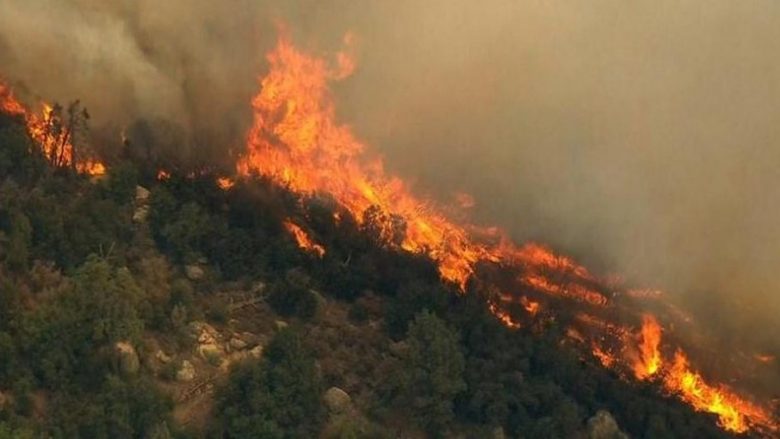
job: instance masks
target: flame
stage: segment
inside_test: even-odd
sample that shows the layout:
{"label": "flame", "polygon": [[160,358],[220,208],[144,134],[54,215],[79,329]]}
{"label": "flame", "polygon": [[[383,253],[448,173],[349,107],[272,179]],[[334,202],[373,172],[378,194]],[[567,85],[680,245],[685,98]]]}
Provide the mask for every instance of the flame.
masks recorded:
{"label": "flame", "polygon": [[520,302],[526,311],[534,317],[539,311],[541,307],[540,303],[529,299],[525,296],[521,296]]}
{"label": "flame", "polygon": [[361,156],[366,147],[355,138],[349,128],[336,122],[334,105],[327,87],[328,81],[345,78],[349,72],[344,66],[351,64],[342,59],[349,54],[342,51],[338,69],[330,70],[324,60],[308,56],[297,50],[283,34],[275,49],[267,56],[271,69],[261,82],[261,92],[253,99],[254,123],[248,135],[247,153],[238,161],[237,170],[239,175],[247,176],[259,172],[296,191],[305,193],[328,192],[360,222],[370,207],[383,213],[396,215],[404,220],[406,228],[401,247],[409,252],[424,252],[438,262],[440,274],[445,280],[453,282],[464,288],[478,261],[497,259],[486,247],[472,243],[465,229],[449,221],[431,206],[413,196],[401,179],[385,175],[382,160],[364,160]]}
{"label": "flame", "polygon": [[325,248],[322,246],[314,242],[302,228],[288,220],[283,222],[283,224],[286,229],[295,239],[299,247],[300,248],[313,253],[320,257],[323,257],[325,253]]}
{"label": "flame", "polygon": [[74,147],[68,130],[53,129],[59,122],[57,114],[52,106],[46,103],[42,103],[42,110],[40,114],[36,114],[30,111],[14,97],[12,90],[0,80],[0,112],[23,118],[30,136],[36,143],[46,158],[53,164],[60,167],[73,166],[80,173],[95,176],[104,175],[107,169],[102,163],[92,158],[88,158],[74,162]]}
{"label": "flame", "polygon": [[678,395],[685,401],[692,405],[696,410],[710,412],[718,415],[720,425],[725,429],[740,433],[750,430],[751,425],[764,425],[776,432],[778,427],[772,416],[764,409],[738,396],[724,386],[710,386],[699,373],[691,369],[686,355],[681,351],[676,351],[673,363],[664,380],[664,385],[669,391]]}
{"label": "flame", "polygon": [[26,108],[17,100],[15,98],[11,89],[7,85],[0,81],[0,112],[13,116],[26,116]]}
{"label": "flame", "polygon": [[228,190],[233,187],[235,183],[232,179],[224,177],[216,179],[217,185],[223,190]]}
{"label": "flame", "polygon": [[604,350],[595,343],[592,347],[592,353],[599,361],[604,367],[608,368],[612,368],[617,363],[617,358],[612,354]]}
{"label": "flame", "polygon": [[638,360],[634,365],[634,371],[637,378],[642,380],[654,375],[658,372],[662,364],[661,355],[659,348],[661,341],[661,328],[654,316],[646,313],[643,317],[643,322],[639,338],[639,347],[640,355]]}
{"label": "flame", "polygon": [[[354,217],[359,224],[377,233],[385,241],[406,251],[425,254],[437,264],[441,278],[456,285],[464,292],[479,263],[489,263],[515,271],[518,291],[501,293],[487,301],[487,308],[506,328],[517,329],[524,325],[509,306],[519,303],[529,313],[522,318],[536,318],[542,304],[525,296],[527,290],[546,295],[552,301],[569,301],[590,311],[575,314],[575,327],[568,327],[566,335],[590,350],[602,365],[620,371],[620,376],[644,379],[653,375],[667,392],[677,395],[696,409],[718,414],[722,427],[734,431],[742,431],[753,426],[762,431],[778,431],[778,424],[768,410],[750,403],[722,387],[707,384],[701,376],[689,368],[681,349],[673,362],[664,361],[662,350],[662,329],[657,319],[649,313],[641,314],[641,332],[637,334],[624,324],[611,322],[606,316],[618,316],[626,310],[623,299],[662,299],[662,293],[649,290],[618,291],[623,281],[619,278],[600,279],[570,258],[556,254],[545,246],[533,243],[517,246],[501,229],[457,223],[446,217],[436,206],[413,195],[405,181],[386,173],[381,159],[364,157],[366,146],[355,137],[349,127],[337,122],[334,103],[328,87],[330,81],[342,80],[354,72],[356,65],[349,49],[354,36],[346,37],[347,50],[337,53],[334,69],[323,59],[305,54],[293,46],[283,32],[275,48],[266,56],[271,69],[260,81],[261,89],[252,102],[254,121],[248,133],[246,152],[237,162],[237,174],[243,178],[259,174],[302,194],[326,193]],[[303,229],[289,221],[284,224],[302,248],[324,255],[324,248],[313,242]],[[471,199],[461,196],[461,205],[471,205]],[[664,346],[664,351],[673,352],[680,347]]]}
{"label": "flame", "polygon": [[504,311],[500,308],[494,303],[491,302],[487,305],[492,314],[507,327],[511,329],[518,329],[522,327],[520,323],[514,320],[510,314]]}

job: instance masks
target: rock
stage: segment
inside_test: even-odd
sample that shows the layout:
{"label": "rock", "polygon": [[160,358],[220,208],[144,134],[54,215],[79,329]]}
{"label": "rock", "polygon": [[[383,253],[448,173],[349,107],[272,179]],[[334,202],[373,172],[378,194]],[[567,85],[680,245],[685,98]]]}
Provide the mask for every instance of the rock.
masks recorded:
{"label": "rock", "polygon": [[286,328],[288,327],[288,323],[284,321],[280,320],[276,320],[275,323],[276,328],[277,330],[281,330]]}
{"label": "rock", "polygon": [[140,370],[140,361],[137,353],[134,347],[129,342],[117,342],[115,345],[115,351],[117,355],[118,369],[122,374],[129,375],[134,375]]}
{"label": "rock", "polygon": [[247,346],[252,347],[265,342],[266,341],[264,337],[255,334],[250,332],[242,332],[240,335],[240,339],[247,343]]}
{"label": "rock", "polygon": [[254,283],[251,287],[251,288],[250,292],[255,295],[260,295],[264,293],[266,289],[266,285],[263,281],[259,281]]}
{"label": "rock", "polygon": [[621,431],[617,423],[613,417],[608,411],[601,410],[588,420],[587,424],[588,438],[591,439],[628,439],[627,435]]}
{"label": "rock", "polygon": [[337,387],[332,387],[325,392],[323,399],[328,409],[331,414],[340,414],[345,412],[351,406],[351,398],[349,394],[343,390]]}
{"label": "rock", "polygon": [[252,357],[257,359],[261,358],[263,353],[264,347],[261,345],[257,345],[249,351],[249,353]]}
{"label": "rock", "polygon": [[150,191],[147,189],[141,186],[136,186],[136,192],[135,199],[138,204],[145,204],[148,202],[150,195]]}
{"label": "rock", "polygon": [[139,223],[145,222],[147,220],[149,213],[149,207],[144,205],[137,208],[134,212],[132,219],[134,222]]}
{"label": "rock", "polygon": [[242,339],[240,338],[235,337],[230,340],[229,345],[231,349],[236,350],[241,350],[245,349],[248,345],[248,343]]}
{"label": "rock", "polygon": [[399,357],[403,357],[406,353],[408,349],[408,344],[404,341],[400,341],[398,342],[390,343],[389,348],[390,353],[394,356]]}
{"label": "rock", "polygon": [[176,377],[177,381],[182,382],[190,382],[195,378],[196,372],[194,367],[188,360],[184,360],[181,365],[180,369],[176,373]]}
{"label": "rock", "polygon": [[224,356],[222,350],[218,345],[214,344],[203,344],[198,347],[198,351],[202,358],[211,361],[216,361],[213,359]]}
{"label": "rock", "polygon": [[185,273],[188,279],[195,281],[201,280],[205,276],[205,272],[200,266],[196,265],[186,265],[185,268]]}
{"label": "rock", "polygon": [[169,363],[172,360],[171,357],[166,354],[162,350],[158,350],[155,354],[155,358],[162,363],[165,364]]}

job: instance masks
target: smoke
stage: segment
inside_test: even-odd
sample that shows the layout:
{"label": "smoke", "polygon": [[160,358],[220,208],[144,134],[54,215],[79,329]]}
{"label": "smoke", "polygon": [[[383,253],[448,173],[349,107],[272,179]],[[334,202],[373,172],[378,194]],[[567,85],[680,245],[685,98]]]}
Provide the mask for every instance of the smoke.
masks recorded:
{"label": "smoke", "polygon": [[472,213],[477,222],[504,225],[517,239],[544,241],[603,270],[624,273],[631,281],[667,289],[673,297],[690,305],[703,324],[737,342],[778,351],[780,282],[774,272],[780,261],[780,57],[780,3],[770,2],[698,2],[597,0],[593,2],[492,0],[484,2],[442,0],[389,2],[205,0],[0,0],[0,70],[8,79],[47,100],[83,99],[97,124],[120,129],[147,120],[177,126],[185,153],[227,158],[226,150],[240,148],[250,115],[248,104],[265,67],[263,55],[275,40],[277,21],[287,22],[297,44],[324,53],[336,47],[347,30],[356,34],[359,66],[354,76],[335,85],[339,115],[388,160],[388,169],[416,181],[416,188],[447,202],[456,190],[472,193],[477,201]]}
{"label": "smoke", "polygon": [[257,87],[256,78],[262,67],[264,50],[274,39],[274,30],[256,2],[241,0],[218,2],[199,0],[176,0],[163,2],[148,0],[125,0],[108,2],[97,0],[0,0],[0,62],[3,74],[19,90],[28,90],[35,95],[26,100],[44,99],[65,102],[80,98],[93,116],[93,126],[99,131],[110,132],[113,140],[118,141],[121,129],[133,131],[134,124],[163,127],[169,131],[182,133],[177,138],[180,157],[187,158],[197,154],[201,160],[224,156],[225,147],[240,147],[247,118],[247,103]]}
{"label": "smoke", "polygon": [[361,38],[360,71],[342,87],[344,118],[354,124],[365,138],[387,156],[391,168],[417,178],[417,187],[435,192],[440,200],[450,198],[455,189],[472,193],[478,201],[473,213],[482,223],[500,223],[519,238],[547,242],[606,272],[619,272],[638,284],[662,288],[692,311],[702,327],[709,329],[725,342],[749,349],[780,351],[778,315],[780,311],[780,192],[780,57],[780,4],[769,2],[715,2],[569,2],[493,1],[485,3],[440,1],[394,2],[367,18],[368,25],[355,31]]}

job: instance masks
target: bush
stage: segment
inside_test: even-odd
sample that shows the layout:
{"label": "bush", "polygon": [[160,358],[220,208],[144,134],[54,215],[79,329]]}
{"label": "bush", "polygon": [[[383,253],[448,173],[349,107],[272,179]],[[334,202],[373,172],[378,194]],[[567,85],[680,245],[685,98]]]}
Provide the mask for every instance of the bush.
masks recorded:
{"label": "bush", "polygon": [[300,334],[295,329],[283,329],[274,337],[267,348],[265,358],[260,362],[239,365],[231,374],[229,383],[218,395],[219,424],[215,426],[214,435],[227,438],[279,438],[316,437],[322,425],[324,411],[321,404],[322,384],[312,354],[305,348]]}
{"label": "bush", "polygon": [[305,286],[295,285],[288,282],[280,282],[273,286],[268,298],[268,302],[277,313],[284,316],[296,316],[303,319],[309,319],[315,316],[319,305],[319,301],[315,293]]}

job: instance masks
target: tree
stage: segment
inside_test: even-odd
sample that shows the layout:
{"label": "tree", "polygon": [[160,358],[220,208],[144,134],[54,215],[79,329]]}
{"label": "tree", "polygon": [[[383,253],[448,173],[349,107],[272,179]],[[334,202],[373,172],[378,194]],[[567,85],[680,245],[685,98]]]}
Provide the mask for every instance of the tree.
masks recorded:
{"label": "tree", "polygon": [[221,416],[218,435],[229,438],[297,438],[316,437],[321,426],[323,410],[321,405],[322,383],[312,355],[304,346],[301,335],[294,329],[284,329],[277,334],[267,348],[265,358],[259,363],[241,365],[231,375],[230,381],[219,397],[218,404]]}
{"label": "tree", "polygon": [[412,418],[422,427],[432,434],[441,435],[454,418],[453,405],[455,397],[466,388],[464,379],[465,361],[459,342],[457,333],[446,325],[444,321],[428,311],[423,311],[416,316],[409,328],[398,377],[399,393],[398,402],[408,409]]}

